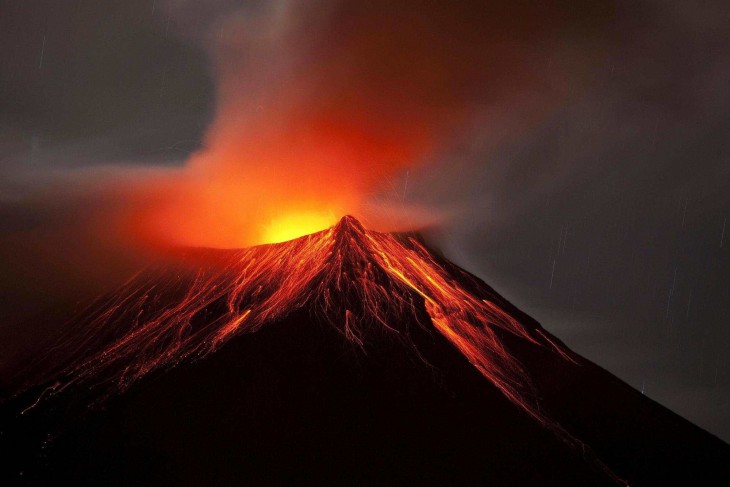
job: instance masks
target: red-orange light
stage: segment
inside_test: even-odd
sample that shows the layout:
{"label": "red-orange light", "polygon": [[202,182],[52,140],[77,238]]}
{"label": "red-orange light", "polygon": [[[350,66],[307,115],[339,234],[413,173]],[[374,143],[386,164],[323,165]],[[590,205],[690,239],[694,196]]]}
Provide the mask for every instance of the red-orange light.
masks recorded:
{"label": "red-orange light", "polygon": [[333,225],[337,220],[334,214],[328,213],[308,211],[296,212],[273,218],[269,223],[265,224],[261,236],[261,243],[278,243],[287,241],[323,230]]}

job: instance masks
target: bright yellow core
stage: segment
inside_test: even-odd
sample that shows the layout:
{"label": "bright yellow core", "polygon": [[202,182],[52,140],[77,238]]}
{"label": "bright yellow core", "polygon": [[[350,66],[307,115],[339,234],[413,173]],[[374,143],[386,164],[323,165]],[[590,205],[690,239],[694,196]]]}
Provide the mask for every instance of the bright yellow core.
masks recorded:
{"label": "bright yellow core", "polygon": [[262,239],[264,243],[276,243],[291,240],[301,236],[311,234],[329,227],[336,223],[336,218],[332,213],[316,212],[298,212],[288,214],[284,216],[275,218],[267,225],[264,228]]}

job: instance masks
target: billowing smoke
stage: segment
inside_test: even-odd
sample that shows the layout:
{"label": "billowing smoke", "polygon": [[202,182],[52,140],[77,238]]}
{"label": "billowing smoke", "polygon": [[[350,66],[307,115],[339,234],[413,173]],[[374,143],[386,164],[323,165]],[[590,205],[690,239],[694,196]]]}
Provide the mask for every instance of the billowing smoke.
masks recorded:
{"label": "billowing smoke", "polygon": [[[449,151],[471,137],[473,126],[510,135],[510,121],[523,126],[537,120],[565,94],[566,85],[555,80],[568,63],[584,62],[566,43],[587,26],[600,32],[612,14],[607,4],[595,4],[583,11],[570,2],[550,2],[531,6],[512,2],[298,2],[280,1],[241,5],[233,2],[169,3],[179,30],[207,46],[217,86],[216,112],[202,148],[190,158],[183,170],[154,180],[151,190],[156,202],[135,218],[135,228],[145,235],[177,243],[231,247],[257,243],[321,229],[348,213],[356,214],[372,226],[390,228],[434,223],[442,216],[439,207],[423,208],[406,202],[407,176],[414,168],[440,161]],[[295,233],[278,235],[276,227],[283,219]]]}

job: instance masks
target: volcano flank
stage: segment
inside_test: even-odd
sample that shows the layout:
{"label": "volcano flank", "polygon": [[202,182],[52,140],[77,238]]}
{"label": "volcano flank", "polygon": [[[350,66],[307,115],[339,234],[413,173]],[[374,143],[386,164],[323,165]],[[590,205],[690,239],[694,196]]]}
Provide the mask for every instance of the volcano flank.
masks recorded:
{"label": "volcano flank", "polygon": [[349,215],[327,230],[286,242],[234,250],[186,249],[180,263],[149,268],[68,320],[62,340],[25,372],[23,386],[2,406],[2,451],[11,452],[2,466],[3,482],[32,485],[183,485],[356,484],[614,485],[725,484],[730,481],[730,447],[581,357],[481,281],[435,252],[416,234],[389,234],[367,230]]}

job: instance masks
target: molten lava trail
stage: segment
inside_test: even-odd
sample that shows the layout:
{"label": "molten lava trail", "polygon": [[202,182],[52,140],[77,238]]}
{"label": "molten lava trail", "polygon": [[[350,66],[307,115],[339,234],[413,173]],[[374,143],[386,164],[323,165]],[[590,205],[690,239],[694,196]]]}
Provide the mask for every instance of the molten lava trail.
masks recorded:
{"label": "molten lava trail", "polygon": [[213,265],[200,263],[193,280],[180,275],[161,277],[153,271],[136,276],[111,296],[98,301],[72,320],[69,333],[59,348],[72,351],[64,364],[54,371],[42,399],[57,395],[75,385],[95,386],[108,393],[122,391],[150,372],[212,353],[237,336],[256,331],[304,307],[341,332],[345,340],[363,347],[366,332],[374,327],[408,343],[407,323],[421,323],[416,316],[428,315],[432,326],[457,348],[483,376],[526,413],[575,447],[586,448],[540,410],[539,396],[523,366],[503,344],[499,336],[508,333],[558,354],[564,360],[575,362],[573,354],[536,325],[526,326],[491,300],[493,293],[483,282],[429,251],[416,235],[381,233],[364,229],[356,219],[347,216],[332,228],[290,241],[225,252]]}
{"label": "molten lava trail", "polygon": [[[58,373],[58,382],[50,393],[58,393],[74,384],[109,382],[122,391],[152,370],[177,364],[184,359],[208,355],[239,334],[253,332],[306,306],[341,331],[347,340],[363,345],[363,327],[375,325],[394,335],[403,334],[401,323],[413,322],[419,306],[424,306],[434,327],[459,349],[473,365],[509,399],[542,423],[545,419],[539,412],[531,382],[519,363],[502,344],[496,328],[559,353],[564,359],[573,361],[571,352],[546,336],[539,328],[530,329],[492,302],[487,286],[466,272],[455,277],[415,236],[382,233],[366,230],[353,217],[346,217],[330,229],[283,243],[258,246],[231,252],[224,263],[200,268],[192,281],[182,278],[161,280],[152,273],[138,275],[112,295],[96,302],[72,321],[73,325],[61,348],[74,348],[69,361]],[[222,305],[226,306],[223,313],[214,313]],[[98,350],[85,357],[87,350]],[[469,289],[461,285],[466,279]]]}

